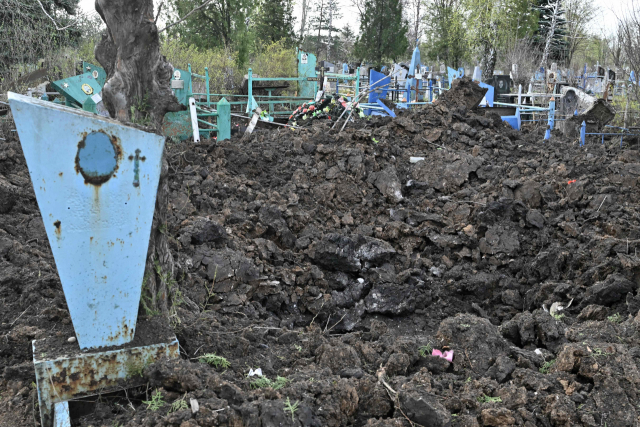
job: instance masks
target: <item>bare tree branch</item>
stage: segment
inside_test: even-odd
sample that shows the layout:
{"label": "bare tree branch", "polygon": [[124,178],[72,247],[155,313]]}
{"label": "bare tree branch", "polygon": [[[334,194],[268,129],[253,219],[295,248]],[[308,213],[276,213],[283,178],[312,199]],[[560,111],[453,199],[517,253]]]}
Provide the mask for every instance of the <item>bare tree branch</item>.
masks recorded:
{"label": "bare tree branch", "polygon": [[53,23],[56,29],[56,30],[61,31],[65,30],[75,25],[76,25],[77,21],[75,21],[68,25],[64,27],[60,28],[54,18],[52,17],[48,14],[40,0],[37,0],[42,10],[45,14]]}
{"label": "bare tree branch", "polygon": [[154,21],[154,23],[157,23],[159,17],[161,13],[162,7],[164,6],[164,2],[161,2],[158,8],[158,11],[156,17]]}
{"label": "bare tree branch", "polygon": [[207,0],[201,5],[196,7],[189,12],[177,21],[166,26],[157,33],[161,33],[169,28],[178,24],[182,22],[187,19],[190,15],[206,6],[214,0]]}

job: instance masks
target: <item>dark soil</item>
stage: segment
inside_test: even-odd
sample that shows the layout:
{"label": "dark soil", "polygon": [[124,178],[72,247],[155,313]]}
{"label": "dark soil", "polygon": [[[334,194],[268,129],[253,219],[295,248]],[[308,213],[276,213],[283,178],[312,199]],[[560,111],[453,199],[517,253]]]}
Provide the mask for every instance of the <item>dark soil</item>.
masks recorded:
{"label": "dark soil", "polygon": [[[521,133],[512,130],[494,114],[467,109],[477,92],[467,85],[464,94],[411,113],[401,111],[396,119],[374,118],[349,125],[341,135],[329,132],[330,122],[318,121],[304,130],[257,130],[250,139],[168,145],[171,195],[168,227],[181,297],[171,320],[183,350],[181,360],[161,361],[144,368],[149,387],[130,391],[124,402],[97,397],[94,411],[73,422],[83,426],[442,426],[637,426],[640,413],[640,295],[639,223],[638,218],[640,155],[637,149],[590,142],[586,146],[555,136],[544,144],[542,128]],[[0,364],[0,426],[30,426],[38,422],[30,340],[74,333],[18,140],[0,141]],[[257,388],[248,372],[259,367],[269,380],[287,378],[284,387]],[[202,363],[198,357],[215,353],[231,363],[227,369]],[[144,404],[157,388],[164,403],[157,411]],[[431,355],[431,349],[454,350],[453,362]],[[426,158],[410,164],[409,157]],[[286,402],[299,405],[287,411]]]}

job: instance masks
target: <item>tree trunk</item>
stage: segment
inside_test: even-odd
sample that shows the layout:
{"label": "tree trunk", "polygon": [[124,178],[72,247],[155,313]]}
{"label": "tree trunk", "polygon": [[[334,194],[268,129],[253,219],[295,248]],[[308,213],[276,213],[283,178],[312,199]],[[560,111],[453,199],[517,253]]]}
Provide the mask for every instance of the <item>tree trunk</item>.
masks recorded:
{"label": "tree trunk", "polygon": [[422,1],[420,0],[416,2],[416,15],[414,25],[414,40],[412,46],[413,47],[412,51],[418,46],[420,37],[420,32],[419,34],[420,27],[420,23],[422,19],[420,15],[420,10]]}
{"label": "tree trunk", "polygon": [[[173,72],[173,67],[160,53],[160,46],[157,27],[154,21],[153,0],[96,0],[96,9],[107,26],[107,30],[95,50],[95,57],[106,70],[108,77],[102,92],[103,101],[111,116],[123,122],[142,117],[149,118],[158,133],[165,114],[171,111],[180,111],[185,109],[174,96],[170,88],[170,82]],[[173,282],[173,259],[169,249],[167,237],[161,230],[166,227],[169,189],[167,180],[168,164],[163,155],[161,173],[147,259],[143,295],[147,302],[146,307],[155,312],[168,313],[169,288]]]}
{"label": "tree trunk", "polygon": [[555,33],[556,26],[558,15],[558,7],[559,5],[557,0],[553,7],[551,24],[548,32],[543,53],[543,56],[541,60],[540,67],[544,67],[546,71],[548,58],[550,54],[551,46]]}
{"label": "tree trunk", "polygon": [[185,109],[177,100],[170,89],[170,80],[174,69],[160,53],[158,31],[156,27],[152,0],[96,0],[96,9],[107,26],[107,33],[96,47],[95,52],[96,59],[102,64],[109,76],[102,92],[103,101],[111,116],[127,123],[130,119],[132,106],[143,113],[148,113],[154,124],[159,128],[166,112]]}
{"label": "tree trunk", "polygon": [[302,0],[302,5],[301,20],[299,41],[302,43],[304,39],[304,33],[306,29],[307,19],[307,4],[308,0]]}
{"label": "tree trunk", "polygon": [[323,22],[324,14],[324,0],[321,0],[320,11],[319,21],[318,28],[316,44],[316,52],[315,50],[316,57],[319,61],[319,56],[321,44],[321,31]]}
{"label": "tree trunk", "polygon": [[332,30],[333,14],[333,10],[335,6],[334,1],[335,0],[329,0],[328,6],[329,8],[328,35],[328,39],[326,53],[326,60],[330,62],[330,51],[332,40]]}
{"label": "tree trunk", "polygon": [[485,39],[483,45],[484,43],[484,49],[483,56],[481,61],[482,77],[483,81],[486,81],[493,76],[496,62],[497,60],[497,54],[495,44],[498,36],[497,25],[496,21],[492,21],[490,25],[490,32],[493,37],[490,39]]}

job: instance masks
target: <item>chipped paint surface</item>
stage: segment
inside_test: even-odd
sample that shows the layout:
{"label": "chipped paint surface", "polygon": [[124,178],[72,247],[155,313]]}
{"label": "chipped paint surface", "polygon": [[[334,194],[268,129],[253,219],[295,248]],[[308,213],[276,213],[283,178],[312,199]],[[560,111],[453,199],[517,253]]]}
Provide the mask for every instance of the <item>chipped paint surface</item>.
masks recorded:
{"label": "chipped paint surface", "polygon": [[164,137],[142,131],[102,117],[52,103],[10,93],[9,98],[19,136],[32,179],[36,196],[60,277],[79,345],[81,349],[121,345],[131,341],[134,335],[140,296],[164,145]]}
{"label": "chipped paint surface", "polygon": [[108,392],[110,387],[116,387],[121,388],[123,381],[128,380],[127,385],[135,385],[135,378],[128,378],[130,367],[142,367],[162,357],[179,358],[179,347],[178,342],[175,338],[169,342],[140,347],[135,347],[102,352],[85,354],[81,353],[59,357],[53,360],[44,360],[39,349],[37,340],[32,342],[40,412],[43,426],[50,427],[53,421],[53,415],[52,410],[55,403],[67,401],[73,398],[94,394],[98,391],[103,392]]}
{"label": "chipped paint surface", "polygon": [[109,135],[100,129],[83,136],[82,140],[78,144],[78,148],[75,160],[75,170],[83,176],[86,184],[90,184],[98,186],[107,181],[115,174],[122,158],[122,151],[121,144],[118,137],[114,135]]}

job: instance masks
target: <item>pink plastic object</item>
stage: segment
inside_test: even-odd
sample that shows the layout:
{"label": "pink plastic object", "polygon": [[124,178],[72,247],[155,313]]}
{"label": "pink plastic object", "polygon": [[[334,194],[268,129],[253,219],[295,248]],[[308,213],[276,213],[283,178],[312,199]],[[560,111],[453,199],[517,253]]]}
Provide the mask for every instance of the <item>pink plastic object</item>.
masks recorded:
{"label": "pink plastic object", "polygon": [[454,361],[453,360],[454,352],[453,350],[446,351],[445,350],[444,355],[440,350],[434,349],[432,351],[432,356],[438,356],[442,358],[444,358],[450,362]]}

